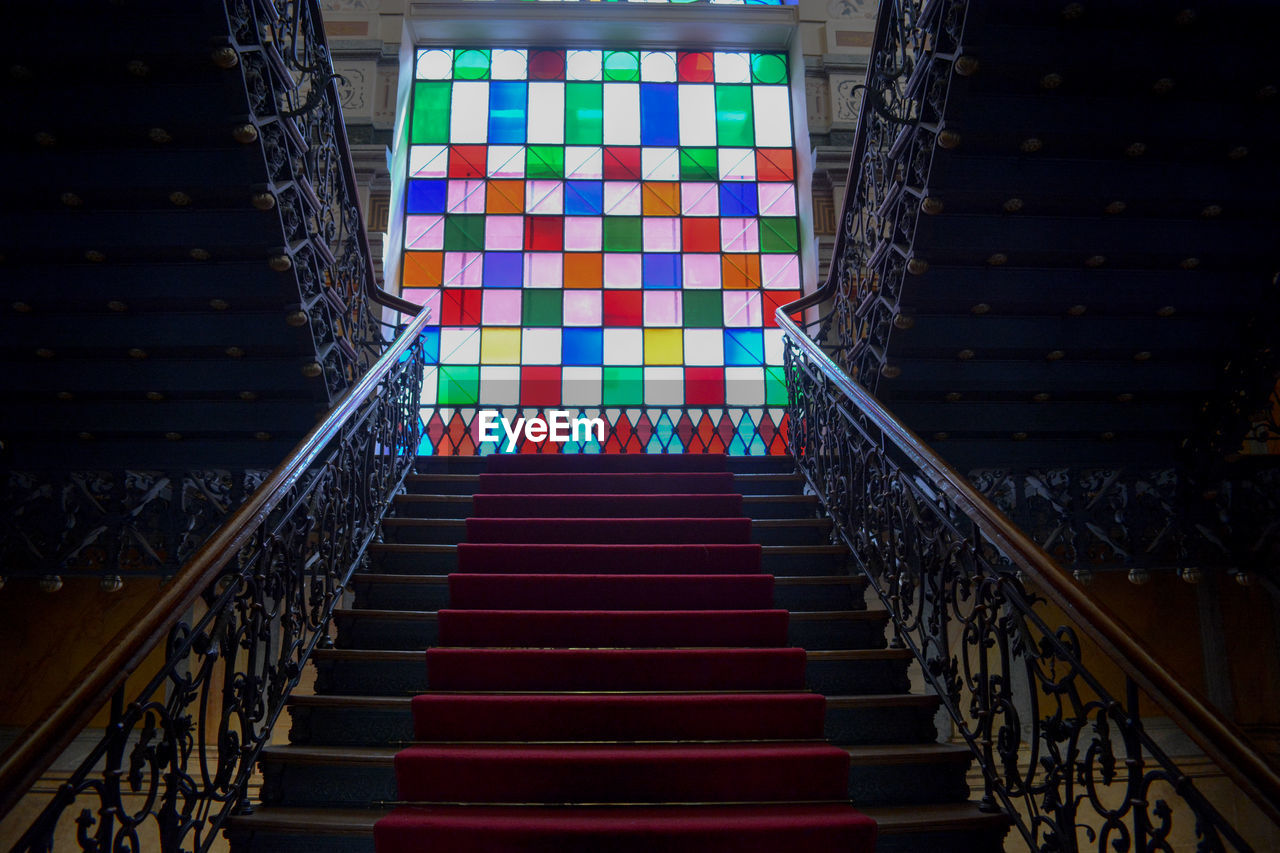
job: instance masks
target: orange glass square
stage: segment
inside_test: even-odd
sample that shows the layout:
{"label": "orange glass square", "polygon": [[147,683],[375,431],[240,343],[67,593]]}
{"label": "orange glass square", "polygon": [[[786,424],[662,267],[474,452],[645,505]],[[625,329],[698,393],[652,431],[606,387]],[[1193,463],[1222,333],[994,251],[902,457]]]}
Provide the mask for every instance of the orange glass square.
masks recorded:
{"label": "orange glass square", "polygon": [[443,252],[405,252],[402,273],[402,287],[439,287],[443,282]]}
{"label": "orange glass square", "polygon": [[585,253],[571,252],[564,255],[563,268],[564,288],[594,288],[598,289],[602,287],[602,273],[603,255],[599,253]]}
{"label": "orange glass square", "polygon": [[518,180],[492,180],[487,183],[486,194],[486,214],[518,214],[524,212],[525,182]]}
{"label": "orange glass square", "polygon": [[724,289],[758,289],[761,285],[760,255],[756,254],[726,254],[722,255],[722,265],[721,284]]}
{"label": "orange glass square", "polygon": [[675,182],[642,182],[642,214],[650,216],[680,216],[680,201],[679,184]]}

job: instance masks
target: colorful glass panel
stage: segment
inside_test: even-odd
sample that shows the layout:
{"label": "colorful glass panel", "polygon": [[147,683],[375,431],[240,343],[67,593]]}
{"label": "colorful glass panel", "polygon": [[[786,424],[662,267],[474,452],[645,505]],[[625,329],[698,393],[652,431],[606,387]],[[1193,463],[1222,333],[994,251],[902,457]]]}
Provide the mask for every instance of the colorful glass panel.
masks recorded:
{"label": "colorful glass panel", "polygon": [[479,436],[475,415],[480,408],[498,408],[511,417],[531,409],[570,408],[608,420],[607,440],[565,444],[560,450],[783,452],[781,337],[772,313],[800,296],[800,247],[787,56],[763,52],[432,48],[418,51],[409,117],[402,293],[433,313],[432,367],[423,390],[424,453],[481,453],[499,449]]}

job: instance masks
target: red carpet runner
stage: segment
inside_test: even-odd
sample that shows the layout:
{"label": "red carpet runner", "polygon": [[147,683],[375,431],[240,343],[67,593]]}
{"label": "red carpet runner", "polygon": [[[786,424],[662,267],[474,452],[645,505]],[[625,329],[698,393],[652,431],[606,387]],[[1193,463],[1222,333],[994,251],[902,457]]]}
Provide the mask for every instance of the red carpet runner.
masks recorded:
{"label": "red carpet runner", "polygon": [[787,646],[787,612],[772,608],[772,576],[761,574],[761,554],[722,456],[502,456],[489,460],[450,582],[450,609],[439,611],[440,645],[426,652],[430,692],[413,700],[416,744],[396,755],[396,771],[402,805],[374,827],[378,853],[514,853],[518,851],[601,851],[691,853],[803,850],[807,853],[866,853],[875,849],[875,823],[847,805],[848,755],[822,741],[825,699],[803,691],[805,652]]}

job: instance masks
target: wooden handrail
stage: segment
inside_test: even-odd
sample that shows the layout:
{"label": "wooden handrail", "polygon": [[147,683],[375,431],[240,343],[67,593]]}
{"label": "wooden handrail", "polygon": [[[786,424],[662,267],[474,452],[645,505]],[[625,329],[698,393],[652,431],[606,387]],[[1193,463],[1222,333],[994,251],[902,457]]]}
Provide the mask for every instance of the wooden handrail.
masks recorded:
{"label": "wooden handrail", "polygon": [[342,429],[346,421],[358,412],[432,319],[422,311],[377,362],[271,473],[260,487],[217,529],[142,615],[121,631],[75,677],[68,689],[46,707],[38,720],[23,733],[0,762],[0,819],[5,816],[152,651],[164,643],[170,629],[216,580],[289,491]]}
{"label": "wooden handrail", "polygon": [[824,300],[835,290],[833,276],[820,289],[775,311],[776,322],[822,373],[886,437],[934,487],[947,496],[1015,566],[1128,676],[1274,821],[1280,822],[1280,775],[1248,741],[1242,731],[1190,690],[1158,662],[1148,646],[1136,637],[1111,610],[1082,590],[1071,575],[952,467],[874,397],[854,381],[793,321],[791,315]]}

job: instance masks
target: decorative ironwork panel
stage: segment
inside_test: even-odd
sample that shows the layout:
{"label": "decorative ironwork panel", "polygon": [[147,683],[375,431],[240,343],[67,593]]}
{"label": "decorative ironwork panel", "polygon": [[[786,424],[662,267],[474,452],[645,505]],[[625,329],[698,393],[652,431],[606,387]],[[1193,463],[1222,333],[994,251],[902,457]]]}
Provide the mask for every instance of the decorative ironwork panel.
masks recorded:
{"label": "decorative ironwork panel", "polygon": [[[221,564],[221,576],[204,593],[193,613],[180,617],[169,631],[158,673],[132,676],[115,694],[105,732],[14,849],[22,851],[48,851],[59,823],[74,822],[82,851],[202,851],[210,848],[227,817],[247,804],[246,787],[258,755],[315,645],[327,642],[331,613],[377,531],[383,513],[416,461],[420,426],[418,410],[426,351],[420,336],[330,441],[262,517],[241,548]],[[216,477],[213,483],[191,483],[184,499],[217,503],[226,498],[227,480]],[[76,482],[78,502],[100,502],[98,484]],[[141,480],[133,488],[151,493],[161,481]]]}
{"label": "decorative ironwork panel", "polygon": [[[1022,582],[1016,565],[962,508],[946,484],[932,480],[914,455],[896,444],[833,378],[839,369],[788,339],[789,443],[799,468],[823,502],[838,531],[892,617],[894,643],[911,649],[976,759],[984,778],[983,804],[1008,813],[1031,849],[1042,851],[1142,851],[1182,849],[1192,835],[1199,850],[1250,850],[1248,845],[1143,728],[1137,683],[1126,676],[1124,695],[1113,695],[1091,667],[1074,627],[1046,622],[1044,600]],[[1113,533],[1108,518],[1160,501],[1167,482],[1158,477],[1126,482],[1110,471],[1083,472],[1080,485],[1096,537],[1107,548],[1151,547],[1162,533],[1140,524],[1141,541]],[[1052,523],[1082,504],[1061,472],[1042,472],[1026,480],[1037,514]],[[1006,507],[1014,505],[1019,484],[1005,472],[991,472],[985,484]]]}

